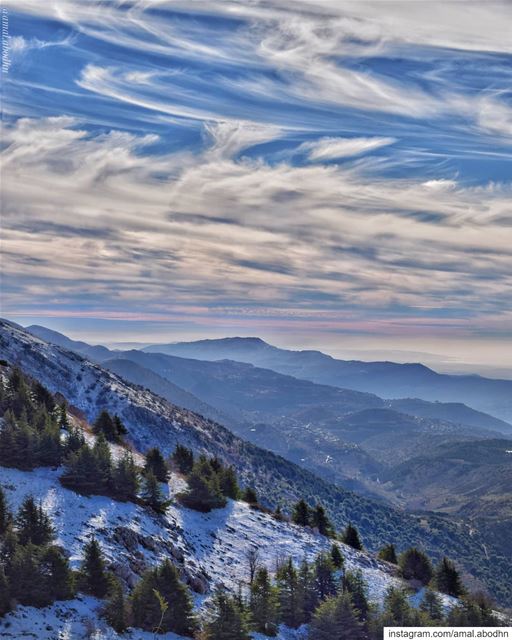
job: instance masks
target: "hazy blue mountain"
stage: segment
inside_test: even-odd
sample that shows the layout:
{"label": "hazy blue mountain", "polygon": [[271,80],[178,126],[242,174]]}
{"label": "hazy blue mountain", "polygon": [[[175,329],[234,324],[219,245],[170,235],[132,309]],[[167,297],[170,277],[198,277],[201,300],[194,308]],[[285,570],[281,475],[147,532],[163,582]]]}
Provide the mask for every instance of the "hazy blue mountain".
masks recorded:
{"label": "hazy blue mountain", "polygon": [[[369,379],[381,375],[384,379],[392,370],[394,378],[400,378],[403,386],[408,375],[413,371],[423,371],[429,377],[459,381],[460,378],[470,378],[472,382],[504,383],[512,388],[512,382],[486,379],[475,376],[446,376],[437,373],[421,365],[406,365],[393,363],[348,361],[336,360],[318,351],[292,351],[280,349],[269,344],[258,338],[227,338],[216,340],[204,340],[193,342],[150,346],[140,350],[149,353],[174,354],[182,358],[210,361],[225,359],[254,364],[260,368],[267,367],[272,370],[304,379],[309,379],[325,377],[319,371],[323,366],[340,370],[353,368],[360,372],[356,377],[358,386],[364,386],[359,379],[364,377],[366,371]],[[505,421],[471,407],[461,402],[426,401],[415,397],[385,400],[385,405],[404,413],[458,423],[506,433],[512,431],[512,425]],[[71,340],[62,334],[33,324],[26,329],[37,336],[78,352],[100,362],[113,357],[125,357],[126,353],[133,354],[136,350],[124,351],[111,351],[102,346],[92,346],[84,342]],[[357,389],[346,376],[346,389]],[[305,369],[307,364],[313,370],[310,377]],[[173,382],[179,386],[184,386],[174,378]],[[380,384],[385,387],[388,383],[384,380]]]}
{"label": "hazy blue mountain", "polygon": [[512,457],[512,440],[500,439],[445,443],[428,449],[421,455],[410,459],[389,470],[384,477],[384,490],[390,490],[392,495],[400,494],[401,503],[412,509],[427,509],[466,517],[472,521],[500,546],[501,551],[512,558]]}
{"label": "hazy blue mountain", "polygon": [[[377,495],[379,478],[385,473],[385,465],[393,464],[419,454],[426,448],[454,440],[497,437],[501,433],[474,426],[464,426],[426,417],[415,417],[390,409],[386,402],[374,395],[317,384],[237,361],[204,361],[136,350],[91,352],[91,348],[83,343],[70,341],[63,336],[59,342],[99,361],[108,356],[103,365],[128,380],[148,388],[171,402],[221,422],[241,437],[273,451],[329,480],[370,495]],[[478,413],[474,423],[485,419]],[[499,423],[497,419],[489,418],[490,423]]]}
{"label": "hazy blue mountain", "polygon": [[231,418],[226,414],[224,414],[173,383],[160,376],[152,370],[145,368],[130,360],[121,358],[104,360],[102,364],[105,368],[121,376],[128,381],[146,388],[172,403],[200,414],[211,419],[230,427]]}
{"label": "hazy blue mountain", "polygon": [[99,345],[91,345],[82,341],[77,341],[70,338],[61,333],[39,325],[31,325],[25,329],[32,334],[46,341],[77,352],[94,360],[101,361],[106,358],[110,358],[111,352],[107,347]]}
{"label": "hazy blue mountain", "polygon": [[390,362],[341,361],[318,351],[293,351],[274,347],[257,338],[227,338],[218,340],[204,340],[186,343],[151,345],[143,350],[150,352],[158,352],[205,360],[234,359],[323,384],[373,393],[385,398],[419,398],[423,400],[462,403],[506,421],[512,421],[512,380],[490,379],[475,375],[457,375],[440,374],[419,363],[401,364]]}
{"label": "hazy blue mountain", "polygon": [[376,459],[389,466],[394,466],[399,463],[433,448],[448,443],[479,439],[487,439],[501,436],[500,432],[455,423],[442,420],[422,417],[399,412],[388,407],[367,409],[338,417],[323,417],[320,422],[321,427],[346,442],[351,442],[361,447]]}
{"label": "hazy blue mountain", "polygon": [[511,430],[511,425],[486,413],[475,410],[460,402],[430,402],[415,398],[388,400],[387,405],[391,408],[403,413],[424,417],[431,418],[488,429],[494,429],[498,431],[507,432]]}

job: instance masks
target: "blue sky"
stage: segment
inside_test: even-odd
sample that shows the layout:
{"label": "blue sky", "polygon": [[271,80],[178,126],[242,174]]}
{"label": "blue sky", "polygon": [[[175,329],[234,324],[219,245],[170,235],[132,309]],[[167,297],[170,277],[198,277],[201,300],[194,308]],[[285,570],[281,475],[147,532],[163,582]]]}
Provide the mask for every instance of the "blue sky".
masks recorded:
{"label": "blue sky", "polygon": [[512,213],[511,209],[512,141],[512,5],[508,3],[264,0],[153,1],[7,0],[10,68],[3,76],[3,314],[22,323],[35,321],[85,337],[150,341],[234,334],[259,335],[290,346],[317,346],[341,353],[361,349],[391,352],[430,351],[451,359],[505,367],[512,354]]}

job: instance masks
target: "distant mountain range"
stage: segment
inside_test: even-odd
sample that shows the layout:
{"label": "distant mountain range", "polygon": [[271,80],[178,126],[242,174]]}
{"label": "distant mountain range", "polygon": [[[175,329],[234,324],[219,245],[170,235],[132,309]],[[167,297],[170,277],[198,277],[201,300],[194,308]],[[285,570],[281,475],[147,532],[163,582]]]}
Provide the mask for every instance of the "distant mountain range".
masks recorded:
{"label": "distant mountain range", "polygon": [[[111,351],[102,346],[90,346],[41,327],[33,326],[28,329],[35,335],[85,355],[132,382],[143,386],[172,402],[220,422],[245,439],[271,450],[333,482],[372,496],[379,495],[379,478],[385,473],[387,465],[408,459],[429,447],[456,440],[498,437],[511,429],[510,425],[493,417],[461,405],[409,400],[386,401],[375,395],[316,383],[233,360],[205,361],[137,350]],[[411,412],[415,407],[419,408],[418,415]]]}
{"label": "distant mountain range", "polygon": [[148,352],[157,352],[204,360],[230,359],[248,363],[319,383],[376,394],[384,398],[416,398],[433,401],[465,403],[473,408],[490,414],[506,421],[512,421],[512,380],[490,379],[475,375],[451,375],[438,373],[421,364],[399,364],[391,362],[376,362],[348,361],[337,359],[318,351],[295,351],[277,348],[258,338],[225,338],[225,339],[153,345],[143,348]]}

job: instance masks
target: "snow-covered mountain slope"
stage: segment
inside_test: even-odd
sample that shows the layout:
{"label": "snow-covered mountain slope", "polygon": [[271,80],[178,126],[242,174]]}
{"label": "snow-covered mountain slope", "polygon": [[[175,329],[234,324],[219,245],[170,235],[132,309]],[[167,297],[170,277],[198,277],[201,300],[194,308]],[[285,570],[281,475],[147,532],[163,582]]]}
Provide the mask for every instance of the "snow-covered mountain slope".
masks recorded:
{"label": "snow-covered mountain slope", "polygon": [[[297,564],[305,558],[311,561],[320,551],[329,549],[332,541],[308,529],[278,520],[271,515],[252,508],[244,502],[230,500],[225,508],[215,510],[209,513],[201,513],[173,504],[160,516],[139,505],[117,501],[105,496],[84,496],[62,487],[58,481],[59,469],[39,468],[29,472],[1,467],[0,475],[11,509],[16,511],[25,496],[31,494],[39,501],[51,516],[56,527],[57,543],[68,551],[71,565],[77,568],[82,556],[83,545],[92,534],[99,540],[105,555],[115,573],[132,587],[144,569],[170,556],[179,568],[183,578],[198,595],[198,601],[217,584],[236,591],[238,583],[247,583],[249,576],[248,549],[257,548],[260,561],[272,572],[277,560],[291,556]],[[400,583],[392,566],[340,543],[348,569],[361,568],[370,588],[370,598],[379,603],[386,589],[392,584]],[[169,485],[170,497],[184,486],[182,479],[172,475]]]}
{"label": "snow-covered mountain slope", "polygon": [[[278,560],[290,556],[298,563],[305,558],[311,561],[320,551],[329,549],[330,541],[308,529],[278,520],[241,502],[230,500],[225,508],[203,514],[172,504],[162,516],[138,505],[118,502],[105,496],[83,496],[62,487],[58,479],[59,469],[39,468],[29,472],[0,467],[0,479],[11,509],[16,512],[26,495],[32,494],[52,517],[56,529],[57,543],[65,549],[74,568],[78,568],[86,541],[93,535],[98,539],[111,569],[131,588],[145,569],[168,557],[178,566],[182,577],[195,593],[195,601],[198,608],[215,585],[222,585],[232,591],[247,583],[249,578],[248,549],[257,548],[260,562],[272,572]],[[23,606],[0,620],[0,637],[71,640],[93,637],[97,640],[117,637],[146,639],[153,636],[138,630],[119,636],[100,618],[101,603],[93,598],[81,596],[72,601],[58,602],[41,610]],[[340,543],[348,569],[360,569],[369,586],[369,598],[377,604],[381,603],[387,588],[403,584],[394,567]],[[184,480],[172,474],[168,486],[170,496],[183,489]],[[301,637],[283,628],[281,638]],[[167,639],[178,638],[172,634],[161,636]]]}
{"label": "snow-covered mountain slope", "polygon": [[[143,451],[152,446],[158,446],[166,453],[170,453],[178,443],[220,458],[236,467],[242,482],[254,484],[261,497],[270,504],[282,503],[288,506],[299,498],[305,498],[309,503],[322,502],[338,529],[352,521],[358,528],[368,549],[375,550],[387,542],[394,541],[400,551],[415,544],[423,547],[434,560],[446,555],[460,562],[467,572],[484,584],[492,585],[497,579],[503,584],[511,584],[512,566],[492,546],[492,542],[484,539],[461,522],[428,514],[415,516],[362,497],[326,482],[278,456],[240,439],[221,426],[196,414],[173,405],[147,390],[129,383],[72,352],[40,340],[12,322],[0,321],[0,356],[12,364],[19,363],[26,373],[38,379],[53,392],[59,392],[92,421],[103,407],[120,415],[128,430],[129,438],[136,448]],[[497,560],[490,568],[487,558],[489,553]]]}

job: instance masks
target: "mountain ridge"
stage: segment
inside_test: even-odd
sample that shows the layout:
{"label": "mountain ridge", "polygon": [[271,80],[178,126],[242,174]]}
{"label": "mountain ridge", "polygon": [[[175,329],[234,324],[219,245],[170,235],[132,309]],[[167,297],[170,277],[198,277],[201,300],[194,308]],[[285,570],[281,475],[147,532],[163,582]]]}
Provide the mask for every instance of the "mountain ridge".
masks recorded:
{"label": "mountain ridge", "polygon": [[462,402],[477,410],[485,412],[505,421],[512,421],[512,380],[488,378],[478,375],[455,375],[439,373],[420,363],[409,363],[401,364],[388,361],[364,362],[366,361],[336,359],[319,351],[298,351],[283,349],[264,343],[268,347],[252,349],[250,343],[235,353],[226,348],[222,341],[210,340],[184,343],[151,345],[142,350],[153,352],[158,351],[169,354],[207,359],[239,358],[257,366],[266,367],[285,374],[307,379],[320,384],[326,384],[376,394],[385,398],[418,398],[429,401]]}
{"label": "mountain ridge", "polygon": [[[34,335],[51,337],[52,341],[73,350],[77,350],[81,353],[103,362],[106,357],[115,358],[121,358],[127,354],[135,354],[140,358],[140,353],[153,353],[158,356],[158,351],[153,352],[146,349],[132,349],[128,351],[114,350],[109,350],[105,347],[101,346],[92,346],[85,342],[72,340],[63,334],[35,325],[27,326],[27,331],[32,332]],[[505,433],[512,430],[512,425],[504,421],[479,411],[473,409],[462,403],[455,403],[451,402],[447,403],[436,402],[427,404],[428,401],[423,401],[423,413],[419,415],[426,417],[438,417],[440,410],[449,408],[456,409],[458,404],[464,412],[467,422],[454,418],[452,421],[484,428],[500,430]],[[245,341],[258,341],[258,344],[264,345],[265,350],[269,349],[279,351],[281,350],[276,347],[270,345],[259,338],[240,338],[226,338],[218,340],[205,340],[187,343],[174,343],[180,345],[194,345],[206,343],[214,345],[224,341]],[[401,404],[411,403],[420,399],[410,398],[389,399],[389,403],[393,408]],[[299,351],[291,353],[314,353],[330,359],[334,361],[333,357],[323,354],[318,351]],[[176,356],[186,360],[196,360],[199,358],[183,358],[183,356]],[[434,410],[430,415],[426,410],[427,407]],[[176,380],[172,380],[173,384],[177,384]],[[425,368],[424,365],[419,364],[418,366]],[[271,368],[269,370],[280,373]],[[291,376],[296,377],[300,380],[300,376]],[[368,397],[372,395],[376,395],[369,393]],[[414,363],[409,366],[416,366]],[[399,366],[408,366],[406,365],[396,365]],[[235,360],[232,362],[240,362]],[[473,418],[469,415],[472,414]]]}
{"label": "mountain ridge", "polygon": [[[416,454],[413,443],[418,442],[418,449],[456,438],[496,437],[501,432],[476,426],[445,424],[437,418],[408,418],[390,410],[383,412],[387,419],[373,422],[374,439],[367,444],[372,447],[366,451],[352,428],[346,428],[346,416],[371,408],[386,408],[387,402],[372,394],[323,385],[232,360],[205,361],[137,350],[101,352],[81,342],[71,342],[63,335],[60,342],[81,352],[127,379],[148,388],[171,401],[220,422],[239,436],[306,468],[328,481],[382,500],[377,481],[384,471],[382,464]],[[500,423],[496,419],[478,414],[476,424]],[[397,438],[391,433],[397,430],[389,419],[392,414],[397,425],[408,425],[409,429],[398,428]]]}

